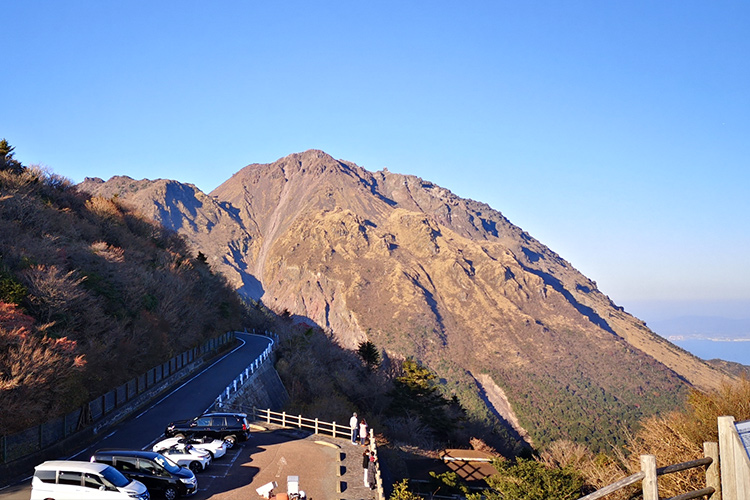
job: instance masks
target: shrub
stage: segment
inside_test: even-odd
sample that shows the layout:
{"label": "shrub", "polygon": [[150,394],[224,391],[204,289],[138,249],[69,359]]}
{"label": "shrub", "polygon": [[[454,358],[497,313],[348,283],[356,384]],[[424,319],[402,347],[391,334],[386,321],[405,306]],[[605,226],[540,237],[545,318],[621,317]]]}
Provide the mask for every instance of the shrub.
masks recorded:
{"label": "shrub", "polygon": [[503,500],[507,499],[522,500],[574,500],[581,496],[583,482],[578,473],[568,468],[563,469],[547,467],[543,463],[530,459],[519,459],[515,462],[496,460],[492,463],[499,473],[486,479],[491,489],[478,494],[467,495],[468,500]]}
{"label": "shrub", "polygon": [[413,493],[408,490],[408,480],[405,479],[393,485],[393,491],[390,496],[388,500],[421,500],[420,496]]}
{"label": "shrub", "polygon": [[19,305],[23,301],[27,294],[27,289],[10,274],[2,271],[0,271],[0,302],[2,302]]}

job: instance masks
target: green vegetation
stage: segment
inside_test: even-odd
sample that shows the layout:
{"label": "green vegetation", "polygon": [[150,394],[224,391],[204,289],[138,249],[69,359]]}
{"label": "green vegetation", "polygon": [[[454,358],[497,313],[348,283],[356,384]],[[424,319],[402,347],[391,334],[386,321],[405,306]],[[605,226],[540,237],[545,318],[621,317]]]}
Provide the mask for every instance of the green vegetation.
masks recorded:
{"label": "green vegetation", "polygon": [[[556,440],[570,440],[586,445],[595,452],[608,452],[614,446],[623,447],[627,442],[627,438],[645,417],[671,411],[684,403],[687,393],[686,385],[672,372],[651,357],[642,355],[623,343],[598,357],[586,359],[578,356],[562,356],[554,366],[535,371],[521,371],[498,366],[491,374],[494,380],[503,387],[524,428],[530,432],[537,447],[542,448]],[[616,363],[607,362],[616,358]],[[571,342],[577,340],[571,335]]]}
{"label": "green vegetation", "polygon": [[401,366],[402,374],[393,381],[393,388],[389,393],[391,400],[388,413],[393,416],[406,418],[415,416],[441,440],[447,440],[465,418],[465,413],[456,396],[448,399],[441,393],[436,382],[436,373],[410,358],[403,361]]}
{"label": "green vegetation", "polygon": [[389,500],[420,500],[423,498],[413,493],[408,490],[408,480],[403,480],[393,485],[393,491],[390,495]]}
{"label": "green vegetation", "polygon": [[14,159],[14,147],[11,146],[4,137],[0,142],[0,171],[8,171],[12,173],[18,174],[22,173],[25,168],[21,163]]}
{"label": "green vegetation", "polygon": [[377,349],[374,343],[370,341],[362,341],[358,346],[358,353],[360,357],[364,361],[368,368],[372,369],[377,367],[380,363],[380,354]]}
{"label": "green vegetation", "polygon": [[27,288],[17,281],[13,275],[8,272],[0,271],[0,302],[4,302],[10,304],[20,304],[25,298],[27,294]]}
{"label": "green vegetation", "polygon": [[429,473],[436,483],[435,493],[439,492],[442,494],[458,494],[467,495],[470,491],[469,489],[456,472],[445,472],[440,474],[430,471]]}
{"label": "green vegetation", "polygon": [[[743,378],[714,391],[706,392],[692,390],[682,409],[660,416],[652,416],[640,421],[638,432],[630,436],[624,447],[610,448],[609,454],[593,453],[589,447],[567,440],[555,441],[546,446],[536,458],[519,458],[514,461],[496,460],[493,464],[499,473],[487,479],[489,489],[478,494],[467,495],[468,500],[500,500],[575,499],[586,493],[603,488],[640,470],[640,454],[656,454],[658,464],[665,465],[687,462],[703,457],[703,441],[718,441],[717,418],[723,415],[733,415],[737,421],[750,420],[750,380]],[[701,489],[705,486],[705,473],[699,468],[659,477],[659,491],[661,496],[670,497]],[[607,495],[608,500],[629,500],[640,497],[638,484]],[[455,491],[461,488],[449,474],[433,475],[444,486]],[[391,498],[410,498],[406,480],[394,486],[399,496]]]}
{"label": "green vegetation", "polygon": [[[13,149],[4,139],[0,143],[0,261],[0,343],[0,430],[8,434],[63,414],[177,354],[223,332],[248,325],[245,307],[223,278],[192,258],[183,239],[144,219],[115,200],[79,194],[70,181],[39,168],[23,166],[13,158]],[[25,419],[10,418],[24,413]]]}
{"label": "green vegetation", "polygon": [[486,479],[490,489],[478,494],[467,495],[469,500],[504,500],[508,499],[519,500],[574,500],[581,496],[583,482],[577,473],[572,470],[548,467],[536,460],[520,458],[515,462],[497,460],[492,463],[499,473]]}

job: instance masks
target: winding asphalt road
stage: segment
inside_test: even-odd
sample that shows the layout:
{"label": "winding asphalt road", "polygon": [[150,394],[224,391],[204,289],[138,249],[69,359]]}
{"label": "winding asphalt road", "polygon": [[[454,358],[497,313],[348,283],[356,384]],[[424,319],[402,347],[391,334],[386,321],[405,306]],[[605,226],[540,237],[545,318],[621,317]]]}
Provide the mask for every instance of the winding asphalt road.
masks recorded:
{"label": "winding asphalt road", "polygon": [[[148,448],[161,437],[167,424],[174,420],[191,418],[204,412],[213,404],[216,397],[274,341],[264,336],[237,332],[237,338],[241,344],[231,351],[209,365],[143,411],[112,428],[99,440],[91,446],[70,457],[61,457],[61,459],[88,460],[95,449],[114,447],[136,449]],[[23,482],[0,490],[0,500],[28,500],[30,496],[30,477]]]}

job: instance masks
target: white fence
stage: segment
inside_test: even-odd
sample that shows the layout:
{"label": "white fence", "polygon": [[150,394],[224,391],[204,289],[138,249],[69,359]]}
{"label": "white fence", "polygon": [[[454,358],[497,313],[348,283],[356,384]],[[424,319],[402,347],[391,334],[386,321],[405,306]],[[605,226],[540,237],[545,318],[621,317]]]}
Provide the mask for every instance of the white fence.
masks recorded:
{"label": "white fence", "polygon": [[[222,407],[227,400],[238,391],[247,380],[260,368],[261,364],[268,359],[278,343],[278,335],[265,331],[262,336],[268,337],[271,341],[267,348],[234,379],[222,392],[215,400],[214,407],[218,408]],[[260,335],[253,330],[251,334]],[[234,332],[237,333],[250,333],[245,330],[245,332]]]}
{"label": "white fence", "polygon": [[[316,419],[305,418],[300,415],[290,415],[285,412],[275,412],[269,409],[259,409],[253,406],[252,413],[253,420],[290,428],[306,429],[318,434],[347,439],[351,437],[352,428],[348,425],[342,425],[335,422],[327,422]],[[384,500],[385,498],[376,442],[373,429],[369,428],[369,449],[375,453],[376,460],[376,488],[378,500]]]}

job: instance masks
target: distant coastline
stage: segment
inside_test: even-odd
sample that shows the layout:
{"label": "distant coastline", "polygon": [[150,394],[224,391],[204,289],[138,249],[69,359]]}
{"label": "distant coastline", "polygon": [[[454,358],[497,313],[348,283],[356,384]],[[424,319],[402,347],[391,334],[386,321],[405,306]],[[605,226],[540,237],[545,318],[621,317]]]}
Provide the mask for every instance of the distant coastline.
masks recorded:
{"label": "distant coastline", "polygon": [[700,340],[716,342],[750,342],[750,338],[740,338],[716,336],[709,336],[698,334],[691,335],[671,335],[666,338],[672,342],[691,340]]}
{"label": "distant coastline", "polygon": [[657,334],[700,358],[705,360],[720,359],[750,366],[750,318],[747,313],[750,309],[750,300],[744,299],[730,300],[670,300],[632,301],[627,304],[629,311],[645,321],[648,327]]}
{"label": "distant coastline", "polygon": [[672,335],[666,338],[680,347],[705,360],[718,359],[735,362],[750,366],[750,338],[738,338],[698,335]]}

